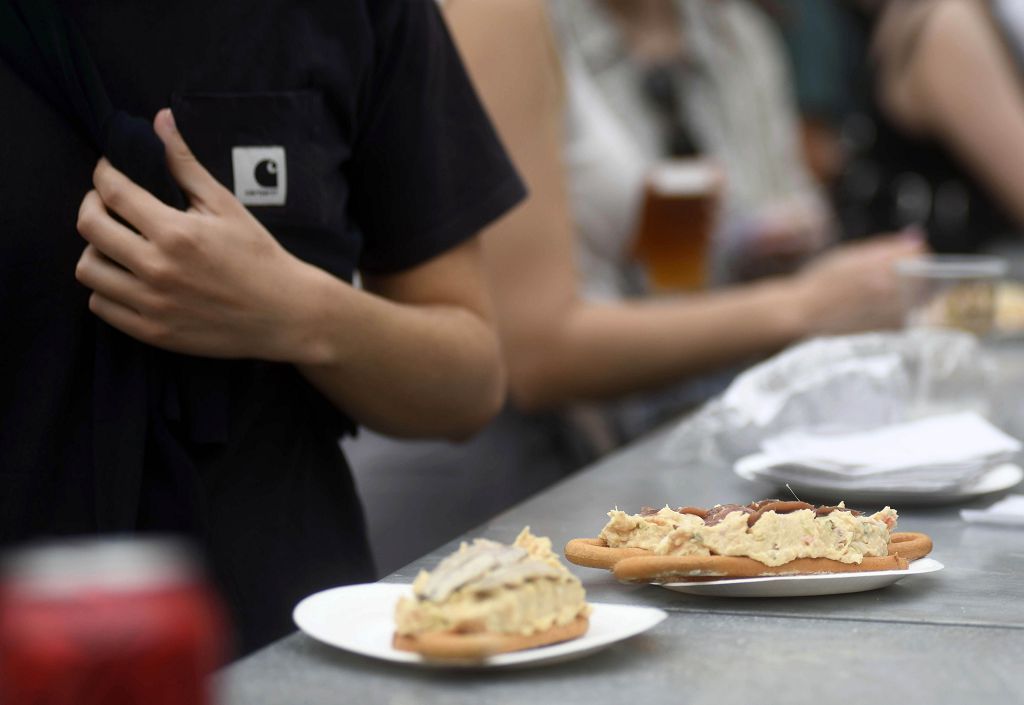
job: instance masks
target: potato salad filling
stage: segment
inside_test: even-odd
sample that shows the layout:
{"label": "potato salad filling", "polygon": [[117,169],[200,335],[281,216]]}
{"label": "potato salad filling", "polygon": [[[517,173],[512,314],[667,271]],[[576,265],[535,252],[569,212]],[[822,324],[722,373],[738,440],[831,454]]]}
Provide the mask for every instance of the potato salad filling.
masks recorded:
{"label": "potato salad filling", "polygon": [[693,513],[681,513],[666,507],[658,511],[631,515],[616,509],[609,512],[609,521],[599,535],[610,548],[629,547],[646,549],[657,555],[702,556],[718,555],[748,557],[770,566],[779,566],[798,558],[826,558],[846,563],[860,564],[865,556],[887,556],[890,533],[896,524],[897,512],[888,507],[870,516],[849,510],[841,503],[835,507],[812,508],[809,504],[802,508],[775,511],[765,502],[745,506],[731,505],[702,511],[704,516]]}
{"label": "potato salad filling", "polygon": [[457,552],[447,557],[431,572],[421,571],[413,585],[413,597],[400,599],[396,609],[396,631],[403,636],[436,631],[450,631],[466,633],[485,632],[526,635],[571,623],[579,616],[588,616],[590,609],[585,600],[585,592],[578,578],[568,571],[552,551],[550,539],[532,535],[527,526],[511,546],[484,539],[475,539],[472,544],[463,543]]}

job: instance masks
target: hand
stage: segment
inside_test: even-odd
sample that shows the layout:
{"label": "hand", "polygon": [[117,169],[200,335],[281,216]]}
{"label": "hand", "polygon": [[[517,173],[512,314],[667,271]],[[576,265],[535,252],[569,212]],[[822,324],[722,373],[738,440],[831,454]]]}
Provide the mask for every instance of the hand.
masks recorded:
{"label": "hand", "polygon": [[820,251],[830,240],[828,215],[819,202],[804,198],[794,198],[762,210],[756,217],[756,226],[750,246],[750,257],[755,260],[762,259],[797,261]]}
{"label": "hand", "polygon": [[[105,158],[100,160],[93,174],[94,189],[81,202],[77,230],[89,243],[77,264],[76,278],[93,291],[88,303],[91,311],[114,327],[147,344],[177,352],[210,357],[246,357],[295,362],[310,352],[301,331],[308,330],[302,309],[304,285],[324,273],[290,255],[226,188],[219,184],[194,157],[175,126],[170,109],[158,112],[153,126],[164,143],[170,171],[189,199],[190,207],[184,212],[167,206],[112,166]],[[130,228],[113,218],[115,212]]]}
{"label": "hand", "polygon": [[841,246],[817,259],[797,275],[798,299],[802,304],[804,318],[811,334],[847,333],[875,329],[899,327],[902,316],[901,300],[895,264],[898,260],[922,254],[926,248],[920,230],[909,230],[899,234],[874,238],[868,241]]}

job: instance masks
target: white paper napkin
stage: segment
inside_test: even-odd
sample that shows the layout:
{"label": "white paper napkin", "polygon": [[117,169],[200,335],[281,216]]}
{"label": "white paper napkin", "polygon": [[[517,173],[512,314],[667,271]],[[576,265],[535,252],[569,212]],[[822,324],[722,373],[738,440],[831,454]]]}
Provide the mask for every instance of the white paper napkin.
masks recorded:
{"label": "white paper napkin", "polygon": [[910,468],[972,466],[979,461],[1004,460],[1021,450],[1021,443],[1001,431],[975,412],[961,412],[935,416],[867,431],[832,435],[799,431],[768,439],[762,443],[764,453],[778,461],[792,463],[850,475],[875,474]]}
{"label": "white paper napkin", "polygon": [[810,484],[817,487],[827,487],[837,491],[866,489],[883,490],[945,491],[973,484],[994,467],[986,463],[978,463],[951,470],[934,471],[928,467],[907,469],[871,475],[844,475],[840,473],[824,473],[816,468],[797,465],[767,465],[764,456],[748,456],[737,463],[735,467],[737,473],[749,479],[761,478],[773,480],[782,483]]}
{"label": "white paper napkin", "polygon": [[984,510],[964,509],[960,511],[961,516],[965,521],[979,523],[1024,527],[1024,495],[1015,494],[1007,496]]}
{"label": "white paper napkin", "polygon": [[762,453],[743,458],[737,464],[737,472],[746,477],[755,476],[782,482],[801,482],[842,490],[867,489],[893,489],[934,492],[969,486],[995,466],[1005,463],[1021,450],[1021,443],[1003,432],[973,411],[934,416],[856,433],[791,432],[762,441]]}

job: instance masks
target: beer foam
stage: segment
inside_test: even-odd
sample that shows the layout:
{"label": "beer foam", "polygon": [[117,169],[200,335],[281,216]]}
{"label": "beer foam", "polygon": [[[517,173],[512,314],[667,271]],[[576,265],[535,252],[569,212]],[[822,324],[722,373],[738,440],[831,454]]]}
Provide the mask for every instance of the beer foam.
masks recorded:
{"label": "beer foam", "polygon": [[699,161],[671,161],[659,164],[651,172],[649,178],[650,185],[656,192],[666,195],[677,195],[700,194],[712,191],[718,182],[718,172],[710,163]]}

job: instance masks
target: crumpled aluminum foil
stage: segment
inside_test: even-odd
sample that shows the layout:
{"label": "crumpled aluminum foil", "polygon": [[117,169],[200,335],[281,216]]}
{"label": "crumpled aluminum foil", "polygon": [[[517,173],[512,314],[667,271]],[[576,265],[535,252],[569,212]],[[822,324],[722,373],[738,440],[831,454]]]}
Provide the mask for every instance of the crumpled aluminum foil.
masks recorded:
{"label": "crumpled aluminum foil", "polygon": [[913,329],[890,333],[876,333],[813,339],[789,349],[739,375],[724,393],[683,422],[670,435],[660,454],[669,463],[698,459],[730,463],[759,449],[762,440],[793,429],[862,430],[939,413],[970,409],[992,418],[994,391],[998,377],[995,363],[989,358],[978,339],[968,333],[936,329]]}

